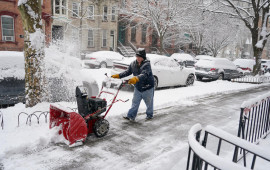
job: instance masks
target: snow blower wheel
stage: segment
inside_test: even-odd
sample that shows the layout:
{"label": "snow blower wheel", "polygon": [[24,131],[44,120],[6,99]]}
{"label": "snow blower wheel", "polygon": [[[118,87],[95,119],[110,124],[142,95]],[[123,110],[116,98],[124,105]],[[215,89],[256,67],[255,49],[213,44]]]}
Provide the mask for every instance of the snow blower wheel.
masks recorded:
{"label": "snow blower wheel", "polygon": [[106,135],[108,133],[109,129],[109,122],[105,119],[98,119],[95,123],[93,129],[94,132],[97,137],[102,137]]}

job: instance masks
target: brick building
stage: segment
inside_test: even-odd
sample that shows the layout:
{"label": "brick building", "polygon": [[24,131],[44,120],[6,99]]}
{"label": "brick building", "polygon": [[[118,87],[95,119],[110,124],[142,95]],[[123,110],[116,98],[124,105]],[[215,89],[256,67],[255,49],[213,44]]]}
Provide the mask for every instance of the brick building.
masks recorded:
{"label": "brick building", "polygon": [[98,0],[100,1],[92,0],[87,1],[79,0],[52,0],[53,5],[53,15],[52,38],[54,42],[62,45],[64,51],[70,50],[71,53],[77,53],[74,55],[79,55],[80,52],[85,53],[89,53],[102,50],[109,50],[116,51],[117,49],[118,18],[117,9],[119,4],[119,0]]}
{"label": "brick building", "polygon": [[[17,6],[18,0],[0,0],[0,51],[23,51],[24,45],[24,33],[21,16]],[[42,3],[42,15],[43,29],[45,33],[46,37],[46,41],[47,45],[50,41],[51,37],[51,1],[49,0],[43,0]]]}

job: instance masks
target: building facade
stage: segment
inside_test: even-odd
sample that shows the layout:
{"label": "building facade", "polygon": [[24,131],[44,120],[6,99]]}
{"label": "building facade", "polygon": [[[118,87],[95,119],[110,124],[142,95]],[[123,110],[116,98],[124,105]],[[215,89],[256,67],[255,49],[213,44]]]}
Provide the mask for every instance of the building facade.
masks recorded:
{"label": "building facade", "polygon": [[[0,0],[0,51],[23,51],[24,45],[24,33],[22,21],[17,5],[18,4],[18,0]],[[50,41],[51,39],[51,1],[49,0],[43,0],[42,3],[42,15],[43,29],[45,33],[46,37],[46,41],[47,45]]]}
{"label": "building facade", "polygon": [[54,19],[52,29],[52,36],[53,42],[58,43],[60,40],[60,43],[64,44],[64,48],[69,48],[69,50],[77,53],[76,56],[80,53],[90,53],[95,51],[106,50],[117,51],[118,21],[118,15],[117,11],[119,3],[119,0],[98,0],[100,1],[92,0],[87,1],[79,0],[52,0],[53,14]]}

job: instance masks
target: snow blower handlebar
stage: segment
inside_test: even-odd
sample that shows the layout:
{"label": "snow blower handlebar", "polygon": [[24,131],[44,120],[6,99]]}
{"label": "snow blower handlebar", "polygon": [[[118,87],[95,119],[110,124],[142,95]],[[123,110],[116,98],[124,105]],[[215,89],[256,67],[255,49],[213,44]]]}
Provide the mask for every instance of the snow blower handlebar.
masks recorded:
{"label": "snow blower handlebar", "polygon": [[[124,86],[128,84],[128,80],[123,80],[119,86],[116,93],[115,94],[107,91],[104,91],[103,88],[104,87],[103,84],[99,95],[97,96],[100,97],[102,93],[106,93],[109,94],[114,95],[113,99],[111,103],[111,104],[108,105],[104,107],[99,109],[95,112],[86,116],[86,117],[83,118],[87,120],[89,119],[94,115],[98,113],[105,108],[108,108],[104,116],[103,117],[104,119],[110,110],[113,104],[118,102],[120,101],[125,103],[125,102],[129,101],[129,99],[125,100],[126,101],[120,99],[116,100],[117,97],[119,92]],[[105,75],[106,76],[109,78],[106,72]]]}

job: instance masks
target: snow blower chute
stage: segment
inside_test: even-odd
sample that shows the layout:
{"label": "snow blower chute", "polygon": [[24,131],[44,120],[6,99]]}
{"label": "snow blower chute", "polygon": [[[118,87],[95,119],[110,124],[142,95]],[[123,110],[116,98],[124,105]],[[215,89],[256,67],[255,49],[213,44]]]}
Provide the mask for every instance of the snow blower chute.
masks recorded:
{"label": "snow blower chute", "polygon": [[[69,142],[70,146],[78,142],[84,142],[89,134],[94,133],[98,137],[102,137],[106,135],[109,129],[109,122],[105,118],[111,108],[113,104],[119,101],[123,102],[127,102],[128,100],[124,101],[120,99],[116,99],[119,92],[122,87],[128,82],[122,81],[117,90],[115,94],[108,91],[103,90],[104,86],[102,85],[101,91],[97,97],[95,96],[89,97],[86,91],[88,90],[83,87],[76,87],[76,96],[78,109],[78,113],[76,112],[68,111],[64,108],[60,106],[51,104],[50,107],[50,129],[56,126],[60,126],[59,134],[64,136]],[[100,97],[102,93],[106,93],[114,96],[112,102],[108,105],[106,99],[101,99]]]}

